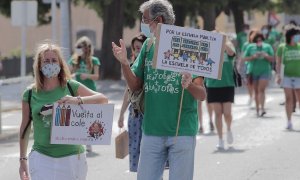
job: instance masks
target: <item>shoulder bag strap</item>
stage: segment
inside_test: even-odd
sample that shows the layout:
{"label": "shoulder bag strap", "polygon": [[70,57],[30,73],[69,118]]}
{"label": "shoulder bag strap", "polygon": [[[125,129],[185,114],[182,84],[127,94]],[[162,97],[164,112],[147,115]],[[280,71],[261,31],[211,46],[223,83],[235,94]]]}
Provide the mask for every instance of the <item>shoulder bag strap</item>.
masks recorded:
{"label": "shoulder bag strap", "polygon": [[71,95],[74,97],[74,92],[68,80],[67,85],[68,89]]}

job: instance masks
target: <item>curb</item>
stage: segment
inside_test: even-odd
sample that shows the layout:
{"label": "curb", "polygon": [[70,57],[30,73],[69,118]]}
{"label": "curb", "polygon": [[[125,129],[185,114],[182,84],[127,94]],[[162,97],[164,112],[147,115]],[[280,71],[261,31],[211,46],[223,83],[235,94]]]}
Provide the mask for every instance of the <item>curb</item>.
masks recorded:
{"label": "curb", "polygon": [[29,75],[31,76],[17,77],[11,78],[0,80],[0,86],[3,85],[7,85],[17,83],[19,83],[23,81],[31,81],[33,80],[33,76]]}
{"label": "curb", "polygon": [[2,134],[0,134],[0,142],[5,141],[18,137],[19,133],[19,130],[18,129],[15,129],[11,130],[5,130],[3,131],[2,129]]}

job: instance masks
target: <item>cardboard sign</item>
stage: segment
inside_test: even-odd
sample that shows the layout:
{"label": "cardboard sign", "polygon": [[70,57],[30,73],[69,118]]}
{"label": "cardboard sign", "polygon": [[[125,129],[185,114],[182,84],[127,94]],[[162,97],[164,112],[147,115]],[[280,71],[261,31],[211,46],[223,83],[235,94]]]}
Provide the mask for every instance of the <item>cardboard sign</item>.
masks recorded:
{"label": "cardboard sign", "polygon": [[222,74],[223,60],[224,54],[225,36],[219,33],[206,31],[198,29],[187,28],[170,25],[162,24],[158,24],[158,37],[156,38],[154,58],[153,59],[153,68],[178,72],[188,72],[192,74],[216,79],[220,79]]}
{"label": "cardboard sign", "polygon": [[110,145],[111,141],[112,126],[114,109],[114,104],[86,104],[80,105],[69,104],[59,105],[58,103],[54,103],[53,110],[53,115],[51,133],[51,144],[75,144],[98,145]]}

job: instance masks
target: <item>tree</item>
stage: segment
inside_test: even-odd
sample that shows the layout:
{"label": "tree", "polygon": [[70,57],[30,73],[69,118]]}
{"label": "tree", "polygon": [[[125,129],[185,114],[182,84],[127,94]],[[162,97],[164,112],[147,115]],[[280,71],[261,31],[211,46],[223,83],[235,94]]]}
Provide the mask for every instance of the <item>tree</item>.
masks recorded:
{"label": "tree", "polygon": [[252,1],[246,0],[242,0],[244,1],[238,0],[228,0],[227,8],[227,14],[228,14],[230,10],[233,14],[235,25],[236,33],[240,32],[243,30],[244,20],[243,12],[245,11],[256,10],[264,12],[264,11],[268,10],[272,7],[274,3],[273,0],[263,0],[265,1],[257,0],[250,0]]}
{"label": "tree", "polygon": [[274,9],[278,11],[279,12],[284,12],[288,14],[299,14],[300,8],[299,0],[276,0],[278,1],[274,1]]}
{"label": "tree", "polygon": [[138,1],[126,0],[76,0],[76,4],[77,2],[82,1],[91,8],[95,10],[99,17],[103,19],[103,27],[101,57],[101,64],[100,77],[103,79],[110,79],[117,80],[121,78],[121,71],[120,64],[114,57],[112,51],[111,42],[117,42],[118,44],[120,38],[122,38],[123,34],[123,27],[126,26],[130,27],[134,27],[136,19],[138,18]]}
{"label": "tree", "polygon": [[202,0],[202,5],[200,9],[199,13],[202,17],[204,22],[204,26],[203,29],[210,31],[215,29],[215,23],[216,19],[220,14],[222,12],[225,5],[226,0],[217,0],[212,3],[208,0]]}
{"label": "tree", "polygon": [[[101,76],[105,79],[114,79],[116,80],[121,78],[120,63],[115,59],[113,55],[111,46],[111,42],[119,42],[119,40],[122,36],[123,32],[123,21],[124,17],[123,12],[124,11],[123,6],[124,1],[122,0],[113,0],[112,3],[106,5],[104,9],[103,21],[104,27],[103,25],[102,46],[101,55],[101,59],[107,63],[103,63],[102,73]],[[114,15],[111,14],[111,12],[114,12]]]}
{"label": "tree", "polygon": [[186,1],[178,0],[171,0],[171,1],[173,5],[176,17],[176,22],[174,23],[178,26],[184,26],[184,23],[186,16],[190,16],[191,19],[196,20],[199,15],[203,18],[204,24],[204,25],[203,29],[207,30],[211,30],[215,29],[215,20],[222,11],[222,9],[227,1],[228,0],[213,0],[215,1],[207,0],[196,0],[198,1],[192,0],[184,0]]}

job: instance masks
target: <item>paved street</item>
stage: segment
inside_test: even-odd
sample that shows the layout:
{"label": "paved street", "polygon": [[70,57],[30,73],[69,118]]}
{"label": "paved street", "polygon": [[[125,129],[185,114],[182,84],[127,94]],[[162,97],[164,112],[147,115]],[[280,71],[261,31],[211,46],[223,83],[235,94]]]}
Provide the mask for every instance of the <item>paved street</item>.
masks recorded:
{"label": "paved street", "polygon": [[[232,147],[226,146],[224,151],[216,151],[217,135],[206,131],[204,135],[198,135],[197,138],[194,179],[217,180],[264,180],[268,179],[277,180],[295,180],[300,179],[300,158],[299,154],[300,150],[300,114],[299,107],[293,115],[294,123],[294,131],[285,131],[286,124],[284,106],[278,105],[284,98],[282,90],[273,86],[267,90],[266,108],[267,112],[266,117],[260,118],[256,118],[254,106],[250,107],[247,104],[248,98],[243,88],[236,89],[235,103],[233,106],[233,118],[234,118],[232,130],[234,134],[235,141]],[[125,81],[98,81],[98,89],[109,97],[111,103],[115,104],[113,129],[111,146],[93,146],[94,153],[88,155],[88,162],[89,168],[87,180],[101,179],[106,180],[131,180],[136,179],[136,173],[128,173],[128,156],[123,160],[116,159],[114,156],[115,150],[114,139],[118,133],[117,122],[120,110],[122,97],[125,86]],[[18,179],[19,156],[18,149],[18,139],[16,134],[21,118],[20,103],[19,99],[23,88],[17,83],[0,85],[0,92],[2,95],[2,108],[5,110],[2,114],[2,135],[0,135],[0,169],[1,179],[13,180]],[[206,130],[208,129],[208,115],[204,104],[204,121]],[[168,170],[165,171],[164,179],[168,179]],[[24,84],[29,83],[28,79]]]}

